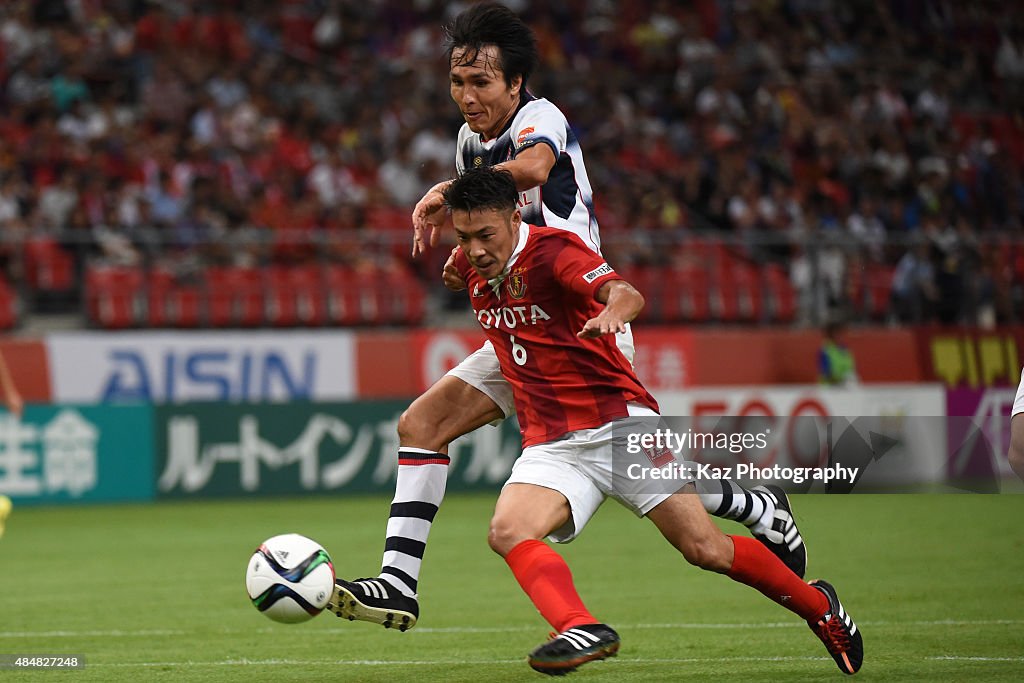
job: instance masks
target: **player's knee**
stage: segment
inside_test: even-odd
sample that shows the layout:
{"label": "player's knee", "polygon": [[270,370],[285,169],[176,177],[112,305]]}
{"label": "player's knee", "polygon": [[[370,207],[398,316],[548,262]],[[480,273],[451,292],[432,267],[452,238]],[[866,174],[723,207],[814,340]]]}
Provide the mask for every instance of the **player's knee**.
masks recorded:
{"label": "player's knee", "polygon": [[488,534],[488,544],[493,551],[503,557],[507,555],[516,545],[532,537],[512,520],[501,518],[493,518],[491,522]]}
{"label": "player's knee", "polygon": [[440,443],[437,435],[438,431],[436,421],[432,421],[427,415],[414,404],[408,408],[400,415],[397,426],[399,440],[401,445],[438,451],[448,444]]}
{"label": "player's knee", "polygon": [[690,538],[679,544],[679,548],[687,561],[691,564],[706,570],[722,573],[728,571],[730,567],[730,562],[724,547],[715,538]]}
{"label": "player's knee", "polygon": [[1009,448],[1008,458],[1011,468],[1020,478],[1024,479],[1024,449],[1015,447]]}

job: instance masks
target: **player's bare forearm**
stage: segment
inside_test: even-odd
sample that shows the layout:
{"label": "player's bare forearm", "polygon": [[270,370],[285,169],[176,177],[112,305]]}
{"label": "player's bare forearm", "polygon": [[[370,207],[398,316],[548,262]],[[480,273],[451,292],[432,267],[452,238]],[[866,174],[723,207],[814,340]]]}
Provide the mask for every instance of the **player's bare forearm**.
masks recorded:
{"label": "player's bare forearm", "polygon": [[581,338],[591,338],[600,336],[604,334],[616,334],[625,331],[627,323],[635,319],[642,309],[645,302],[643,296],[631,285],[627,282],[622,280],[615,280],[605,283],[598,291],[596,297],[599,302],[605,303],[605,308],[596,316],[587,322],[577,336]]}
{"label": "player's bare forearm", "polygon": [[24,401],[11,376],[5,359],[0,353],[0,392],[4,404],[13,415],[20,418],[23,412],[24,405]]}
{"label": "player's bare forearm", "polygon": [[1010,445],[1008,455],[1010,465],[1014,472],[1024,481],[1024,413],[1019,413],[1011,418],[1011,432]]}
{"label": "player's bare forearm", "polygon": [[554,154],[550,146],[542,142],[519,152],[514,159],[495,165],[496,169],[508,171],[513,176],[518,190],[523,191],[538,187],[546,183],[550,172],[556,161]]}

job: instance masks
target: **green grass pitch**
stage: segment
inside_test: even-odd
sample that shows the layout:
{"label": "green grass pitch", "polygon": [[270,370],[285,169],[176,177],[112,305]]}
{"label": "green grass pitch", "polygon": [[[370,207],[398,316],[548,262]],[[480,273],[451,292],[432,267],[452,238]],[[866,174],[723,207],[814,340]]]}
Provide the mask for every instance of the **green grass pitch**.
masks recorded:
{"label": "green grass pitch", "polygon": [[[87,668],[74,671],[0,672],[0,680],[122,681],[505,681],[544,680],[525,665],[525,654],[546,638],[549,629],[522,594],[502,561],[486,548],[485,537],[494,495],[450,496],[437,517],[421,579],[421,618],[418,627],[405,634],[364,623],[343,622],[327,612],[302,625],[278,625],[261,616],[248,602],[242,581],[247,558],[261,539],[292,530],[316,538],[330,550],[339,575],[353,578],[377,573],[388,500],[380,497],[312,498],[72,508],[15,508],[0,546],[0,654],[86,655]],[[809,576],[831,580],[864,633],[866,659],[858,680],[1024,681],[1024,496],[940,495],[794,496],[794,508],[810,550]],[[653,526],[609,502],[578,541],[561,548],[592,611],[618,629],[624,642],[618,658],[585,665],[572,680],[635,681],[839,680],[842,676],[819,642],[797,618],[746,587],[688,566],[659,536]]]}

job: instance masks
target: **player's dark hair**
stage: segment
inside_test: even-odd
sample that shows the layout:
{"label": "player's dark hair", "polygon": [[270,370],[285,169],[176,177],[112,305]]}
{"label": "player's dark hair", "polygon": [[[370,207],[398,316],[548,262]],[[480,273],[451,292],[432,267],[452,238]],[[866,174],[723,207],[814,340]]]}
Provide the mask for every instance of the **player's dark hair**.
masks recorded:
{"label": "player's dark hair", "polygon": [[518,193],[514,179],[510,172],[489,167],[480,167],[467,170],[449,184],[443,193],[446,206],[453,211],[465,211],[471,213],[478,210],[490,209],[512,211],[516,209]]}
{"label": "player's dark hair", "polygon": [[484,2],[474,5],[457,15],[451,23],[444,27],[446,53],[450,65],[454,49],[465,49],[458,65],[472,65],[476,60],[479,52],[485,45],[494,45],[500,50],[500,65],[507,85],[511,85],[511,79],[521,75],[523,89],[540,61],[536,38],[532,30],[514,13],[503,5],[492,2]]}

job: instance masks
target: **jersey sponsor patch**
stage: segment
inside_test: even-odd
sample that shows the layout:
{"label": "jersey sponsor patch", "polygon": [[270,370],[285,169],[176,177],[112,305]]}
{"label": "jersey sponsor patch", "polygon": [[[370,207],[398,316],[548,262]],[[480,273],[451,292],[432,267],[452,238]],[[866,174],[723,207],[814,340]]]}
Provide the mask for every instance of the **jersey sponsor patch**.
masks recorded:
{"label": "jersey sponsor patch", "polygon": [[522,145],[533,132],[535,132],[535,128],[531,126],[523,129],[518,133],[517,140],[517,145]]}
{"label": "jersey sponsor patch", "polygon": [[589,284],[593,282],[597,279],[614,271],[607,263],[604,263],[593,270],[587,273],[582,278]]}

